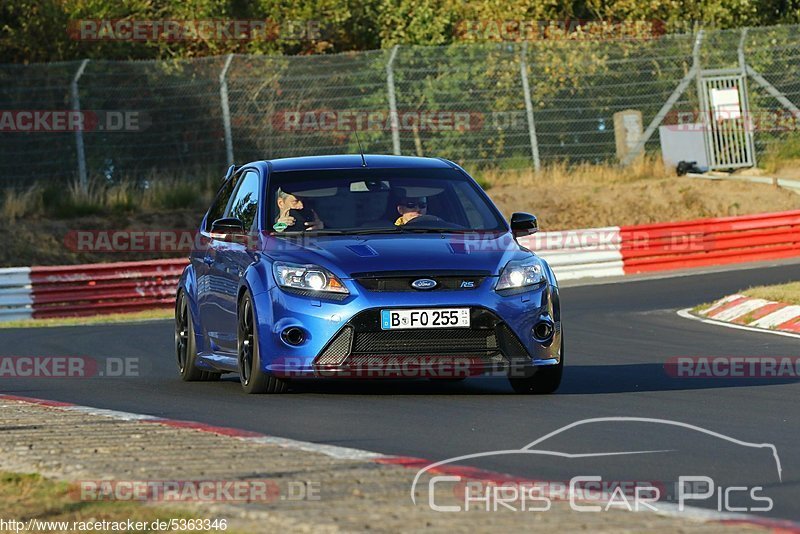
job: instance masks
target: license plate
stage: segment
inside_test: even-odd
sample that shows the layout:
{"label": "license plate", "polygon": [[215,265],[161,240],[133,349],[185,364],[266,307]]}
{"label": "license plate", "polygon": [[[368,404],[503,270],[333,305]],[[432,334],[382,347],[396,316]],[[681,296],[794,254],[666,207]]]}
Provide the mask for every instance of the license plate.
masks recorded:
{"label": "license plate", "polygon": [[382,330],[456,327],[465,328],[470,327],[470,308],[447,308],[445,309],[414,309],[392,310],[381,310],[381,326]]}

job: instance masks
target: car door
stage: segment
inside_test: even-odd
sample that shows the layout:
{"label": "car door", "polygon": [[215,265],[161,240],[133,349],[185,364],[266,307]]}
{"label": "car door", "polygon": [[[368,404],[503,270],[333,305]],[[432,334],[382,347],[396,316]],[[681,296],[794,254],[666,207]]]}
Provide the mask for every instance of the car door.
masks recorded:
{"label": "car door", "polygon": [[261,181],[258,171],[254,169],[247,169],[243,171],[224,213],[223,218],[235,218],[241,220],[247,236],[230,236],[226,238],[215,240],[214,249],[215,254],[210,267],[212,283],[216,289],[214,317],[217,325],[214,332],[214,342],[222,353],[237,353],[237,302],[239,283],[246,269],[255,260],[255,252],[252,245],[257,236],[258,224],[257,217],[261,192]]}
{"label": "car door", "polygon": [[197,286],[197,298],[204,341],[203,352],[220,352],[219,342],[221,337],[220,326],[222,319],[222,303],[224,294],[220,286],[220,281],[212,268],[220,246],[224,246],[224,241],[210,232],[213,221],[223,218],[242,173],[237,173],[223,184],[207,214],[200,232],[199,245],[192,253],[191,261],[195,271]]}

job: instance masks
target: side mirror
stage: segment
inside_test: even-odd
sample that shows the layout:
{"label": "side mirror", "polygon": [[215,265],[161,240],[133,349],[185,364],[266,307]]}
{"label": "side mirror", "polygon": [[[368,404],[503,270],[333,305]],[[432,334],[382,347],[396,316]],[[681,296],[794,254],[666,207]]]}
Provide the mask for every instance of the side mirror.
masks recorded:
{"label": "side mirror", "polygon": [[536,216],[522,212],[514,212],[512,215],[510,224],[513,236],[517,238],[536,233],[538,230],[538,222]]}
{"label": "side mirror", "polygon": [[223,218],[213,221],[211,228],[211,234],[232,235],[240,235],[245,234],[244,226],[242,221],[236,218]]}

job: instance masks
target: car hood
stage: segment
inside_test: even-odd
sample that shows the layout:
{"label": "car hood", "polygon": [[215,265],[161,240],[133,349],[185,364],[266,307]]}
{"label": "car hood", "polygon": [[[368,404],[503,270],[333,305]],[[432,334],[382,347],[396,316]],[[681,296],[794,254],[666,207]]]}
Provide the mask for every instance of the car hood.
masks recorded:
{"label": "car hood", "polygon": [[509,260],[529,256],[529,252],[519,246],[508,233],[495,234],[413,234],[409,235],[381,234],[362,236],[322,236],[297,238],[269,237],[264,244],[263,252],[274,260],[298,263],[311,263],[321,265],[341,277],[348,278],[354,273],[389,271],[483,271],[496,275]]}

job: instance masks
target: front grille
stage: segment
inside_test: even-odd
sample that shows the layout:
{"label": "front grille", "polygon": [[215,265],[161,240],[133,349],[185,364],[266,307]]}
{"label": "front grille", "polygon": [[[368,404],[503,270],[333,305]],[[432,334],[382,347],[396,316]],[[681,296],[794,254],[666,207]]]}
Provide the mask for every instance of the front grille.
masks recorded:
{"label": "front grille", "polygon": [[462,290],[471,290],[479,288],[490,273],[482,271],[447,271],[405,272],[352,273],[352,277],[365,289],[376,292],[420,291],[411,285],[414,281],[423,278],[434,279],[437,283],[436,287],[423,291]]}
{"label": "front grille", "polygon": [[316,359],[316,363],[320,365],[340,365],[347,357],[351,351],[351,345],[353,334],[353,328],[350,326],[345,326],[342,330]]}
{"label": "front grille", "polygon": [[328,300],[341,301],[347,299],[350,295],[347,293],[324,292],[290,287],[281,287],[282,290],[288,293],[301,296],[315,298],[323,300]]}
{"label": "front grille", "polygon": [[422,366],[431,364],[459,366],[475,364],[503,364],[508,362],[501,353],[497,352],[492,354],[483,354],[479,355],[469,354],[438,355],[434,357],[406,355],[397,356],[354,354],[347,359],[347,366],[353,368],[380,368],[389,370],[409,362]]}
{"label": "front grille", "polygon": [[426,354],[449,353],[479,353],[496,352],[499,348],[494,330],[444,329],[431,329],[429,330],[388,330],[376,332],[360,332],[356,334],[352,350],[356,353],[377,354]]}
{"label": "front grille", "polygon": [[511,359],[528,358],[529,354],[518,338],[505,323],[498,326],[498,335],[501,351]]}
{"label": "front grille", "polygon": [[335,366],[362,367],[397,358],[430,358],[440,362],[468,358],[486,363],[499,363],[529,358],[529,354],[512,330],[493,313],[484,309],[473,309],[471,313],[471,328],[446,328],[403,330],[382,330],[380,326],[380,309],[362,311],[351,319],[348,323],[328,344],[315,359],[314,364],[320,366]]}

